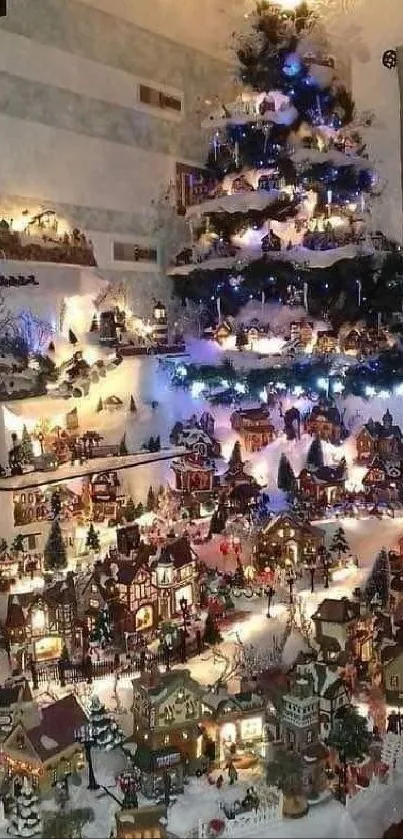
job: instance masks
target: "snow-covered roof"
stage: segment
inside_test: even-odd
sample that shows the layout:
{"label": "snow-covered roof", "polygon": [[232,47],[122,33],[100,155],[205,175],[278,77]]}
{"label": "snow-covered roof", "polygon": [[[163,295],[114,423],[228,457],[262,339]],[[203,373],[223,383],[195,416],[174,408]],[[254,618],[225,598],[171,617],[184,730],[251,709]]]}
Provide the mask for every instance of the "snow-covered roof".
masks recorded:
{"label": "snow-covered roof", "polygon": [[251,210],[259,211],[263,210],[270,204],[277,201],[281,195],[281,191],[277,189],[268,190],[260,189],[242,192],[235,192],[231,194],[223,195],[208,200],[201,203],[190,206],[186,213],[186,218],[193,218],[198,217],[204,214],[217,213],[247,213]]}

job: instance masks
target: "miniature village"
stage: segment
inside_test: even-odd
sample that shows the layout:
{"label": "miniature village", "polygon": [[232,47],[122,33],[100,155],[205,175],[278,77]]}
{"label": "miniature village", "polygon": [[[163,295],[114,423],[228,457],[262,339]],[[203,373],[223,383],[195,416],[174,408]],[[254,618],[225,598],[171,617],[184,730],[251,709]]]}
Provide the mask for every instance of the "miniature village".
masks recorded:
{"label": "miniature village", "polygon": [[[334,86],[335,59],[329,54],[299,45],[294,13],[274,3],[257,15],[269,14],[268,38],[281,35],[283,65],[275,90],[263,92],[255,77],[236,101],[205,117],[204,126],[213,132],[206,171],[193,179],[186,206],[174,206],[185,218],[189,237],[169,268],[176,296],[156,299],[145,315],[132,282],[110,282],[97,270],[91,239],[51,211],[0,220],[0,244],[4,254],[0,305],[0,836],[126,839],[304,836],[358,836],[379,836],[403,819],[403,384],[400,246],[372,228],[368,208],[377,182],[344,88]],[[313,91],[311,101],[297,99],[300,81]],[[282,143],[289,157],[278,158]]]}

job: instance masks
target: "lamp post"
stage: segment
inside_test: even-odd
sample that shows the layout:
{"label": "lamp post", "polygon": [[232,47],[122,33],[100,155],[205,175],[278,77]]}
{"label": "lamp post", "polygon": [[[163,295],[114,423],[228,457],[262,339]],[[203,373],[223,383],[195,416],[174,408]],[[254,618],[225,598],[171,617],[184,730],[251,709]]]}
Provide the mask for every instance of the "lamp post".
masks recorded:
{"label": "lamp post", "polygon": [[314,554],[311,554],[307,559],[305,564],[307,569],[308,570],[310,575],[311,589],[311,593],[314,593],[314,579],[316,568],[316,558]]}
{"label": "lamp post", "polygon": [[95,740],[93,726],[89,723],[82,726],[75,731],[75,740],[83,745],[87,762],[88,768],[89,781],[87,789],[93,791],[99,790],[99,785],[96,780],[93,767],[92,760],[91,749],[95,744]]}
{"label": "lamp post", "polygon": [[43,456],[44,452],[44,437],[43,433],[39,433],[37,437],[38,441],[40,445],[41,451],[41,456]]}
{"label": "lamp post", "polygon": [[187,660],[186,653],[186,638],[188,635],[187,629],[188,609],[188,602],[186,598],[182,597],[179,602],[180,609],[182,614],[182,618],[183,624],[181,630],[181,662],[185,664]]}
{"label": "lamp post", "polygon": [[290,563],[286,566],[285,578],[287,583],[289,587],[289,602],[291,606],[294,601],[293,590],[295,583],[296,579],[296,575],[294,569]]}
{"label": "lamp post", "polygon": [[324,578],[324,588],[327,589],[329,588],[329,581],[330,573],[331,557],[330,553],[326,550],[325,550],[322,555],[323,572]]}
{"label": "lamp post", "polygon": [[275,595],[275,591],[273,587],[272,586],[268,586],[265,590],[265,594],[266,594],[268,600],[267,605],[267,612],[266,614],[267,618],[271,618],[270,610],[272,602],[273,599]]}

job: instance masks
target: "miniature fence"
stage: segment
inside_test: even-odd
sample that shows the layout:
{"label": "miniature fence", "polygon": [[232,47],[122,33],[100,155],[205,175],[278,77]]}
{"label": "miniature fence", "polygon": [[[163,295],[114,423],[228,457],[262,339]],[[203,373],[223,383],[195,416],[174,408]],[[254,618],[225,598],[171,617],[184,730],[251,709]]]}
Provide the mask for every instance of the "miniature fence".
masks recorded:
{"label": "miniature fence", "polygon": [[[267,801],[257,811],[253,810],[236,815],[233,819],[228,819],[223,815],[218,818],[224,822],[224,830],[219,836],[239,838],[247,836],[258,826],[268,825],[273,825],[281,821],[283,816],[283,796],[282,792],[275,788],[268,788],[267,793]],[[211,836],[211,832],[209,828],[209,823],[205,823],[200,820],[198,826],[198,839],[206,839]]]}

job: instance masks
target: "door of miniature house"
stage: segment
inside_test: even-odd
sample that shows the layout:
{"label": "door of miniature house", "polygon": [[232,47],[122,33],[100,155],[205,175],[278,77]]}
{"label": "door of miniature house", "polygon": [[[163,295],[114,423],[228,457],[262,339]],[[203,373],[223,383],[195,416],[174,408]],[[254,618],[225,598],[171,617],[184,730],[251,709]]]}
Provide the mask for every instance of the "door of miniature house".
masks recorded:
{"label": "door of miniature house", "polygon": [[298,562],[299,557],[298,552],[298,546],[295,541],[291,540],[292,541],[287,542],[286,546],[285,555],[286,560],[290,560],[295,566]]}

